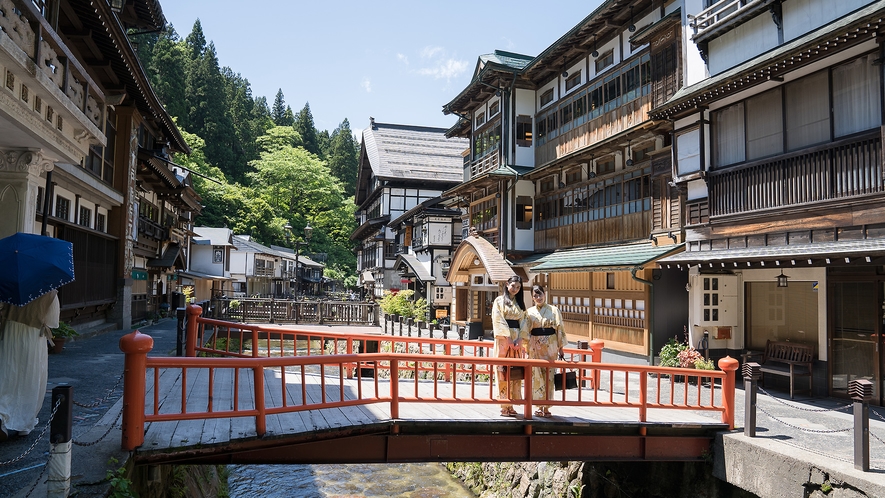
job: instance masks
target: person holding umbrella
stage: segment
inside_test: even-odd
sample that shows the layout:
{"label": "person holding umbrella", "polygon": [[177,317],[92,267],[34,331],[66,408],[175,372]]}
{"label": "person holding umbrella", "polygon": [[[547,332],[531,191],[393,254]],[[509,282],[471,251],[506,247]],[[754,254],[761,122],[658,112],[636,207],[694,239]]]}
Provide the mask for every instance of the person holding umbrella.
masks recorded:
{"label": "person holding umbrella", "polygon": [[30,234],[18,233],[0,240],[0,261],[4,261],[5,268],[0,279],[0,327],[0,442],[12,436],[28,434],[38,423],[37,417],[44,400],[48,375],[47,339],[51,340],[51,329],[59,326],[60,305],[56,288],[74,279],[72,243],[57,239]]}

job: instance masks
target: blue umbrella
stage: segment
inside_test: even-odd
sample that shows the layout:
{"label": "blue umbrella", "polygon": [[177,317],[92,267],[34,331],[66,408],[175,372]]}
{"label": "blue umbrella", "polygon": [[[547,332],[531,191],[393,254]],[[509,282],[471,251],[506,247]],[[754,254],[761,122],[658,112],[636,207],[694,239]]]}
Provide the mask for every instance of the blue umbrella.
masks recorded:
{"label": "blue umbrella", "polygon": [[0,302],[5,302],[20,306],[24,305],[44,294],[74,280],[73,248],[72,243],[50,237],[20,232],[0,240],[0,294]]}

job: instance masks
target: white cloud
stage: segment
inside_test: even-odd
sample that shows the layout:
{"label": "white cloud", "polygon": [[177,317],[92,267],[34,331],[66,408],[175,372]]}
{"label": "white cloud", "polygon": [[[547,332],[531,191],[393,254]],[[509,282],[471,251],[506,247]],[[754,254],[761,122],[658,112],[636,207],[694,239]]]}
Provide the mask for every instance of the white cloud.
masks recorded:
{"label": "white cloud", "polygon": [[428,59],[433,58],[438,54],[444,51],[442,47],[425,47],[420,54],[422,58]]}
{"label": "white cloud", "polygon": [[409,64],[409,62],[408,58],[405,54],[399,53],[397,53],[397,59],[407,65]]}
{"label": "white cloud", "polygon": [[364,89],[366,93],[371,93],[372,91],[371,80],[370,82],[369,78],[364,78],[362,81],[360,86]]}
{"label": "white cloud", "polygon": [[451,58],[443,60],[439,61],[438,60],[434,66],[422,68],[418,70],[418,74],[426,76],[430,76],[436,79],[451,79],[459,76],[467,70],[468,66],[467,62]]}

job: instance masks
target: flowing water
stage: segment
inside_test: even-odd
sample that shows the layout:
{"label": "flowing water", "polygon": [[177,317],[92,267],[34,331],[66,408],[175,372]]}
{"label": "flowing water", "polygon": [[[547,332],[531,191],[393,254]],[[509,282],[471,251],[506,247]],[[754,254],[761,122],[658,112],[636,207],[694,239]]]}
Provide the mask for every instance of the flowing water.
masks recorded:
{"label": "flowing water", "polygon": [[228,467],[230,473],[228,481],[231,498],[242,498],[258,496],[266,497],[331,498],[471,498],[475,496],[458,480],[450,475],[441,463],[407,463],[403,464],[294,465],[232,465]]}

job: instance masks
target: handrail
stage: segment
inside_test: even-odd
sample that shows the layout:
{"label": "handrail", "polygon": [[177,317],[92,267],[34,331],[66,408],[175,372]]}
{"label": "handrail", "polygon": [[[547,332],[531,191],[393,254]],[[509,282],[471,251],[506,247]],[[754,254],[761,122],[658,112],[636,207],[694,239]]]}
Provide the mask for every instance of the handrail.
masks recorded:
{"label": "handrail", "polygon": [[[579,361],[557,361],[460,355],[414,352],[351,353],[271,357],[193,357],[196,349],[189,340],[187,357],[146,357],[154,342],[150,337],[135,331],[120,339],[120,348],[126,353],[122,449],[133,450],[144,442],[144,423],[149,422],[254,416],[257,435],[266,434],[266,415],[366,404],[389,404],[391,419],[400,418],[399,407],[401,403],[450,403],[495,404],[503,402],[496,395],[491,375],[498,367],[517,366],[575,370],[579,383],[592,382],[591,389],[578,389],[576,399],[568,399],[564,390],[543,403],[555,406],[637,408],[639,422],[646,422],[648,409],[677,409],[721,412],[721,421],[733,429],[736,360],[726,357],[719,361],[720,371],[713,371]],[[218,370],[232,370],[235,376],[241,370],[253,370],[252,388],[235,379],[232,406],[222,407],[213,405],[212,386]],[[180,370],[182,383],[181,404],[178,409],[160,402],[161,369]],[[194,389],[187,381],[188,370],[208,371],[210,391],[205,406],[189,406],[187,389]],[[264,396],[264,369],[279,369],[279,387],[268,386],[271,393],[280,388],[281,398],[268,407]],[[523,407],[525,420],[532,420],[531,382],[524,382],[524,400],[504,400]],[[146,414],[145,406],[147,371],[153,369],[153,403]],[[198,306],[190,306],[187,311],[194,319],[188,322],[188,338],[196,338]],[[678,397],[674,376],[697,379],[696,389],[686,385]],[[309,382],[317,384],[322,392],[318,402],[309,402],[306,390]],[[287,390],[287,379],[300,377],[301,399]],[[373,340],[419,340],[423,342],[446,341],[360,334]],[[372,380],[347,379],[352,371],[361,373],[363,369],[373,369]],[[623,393],[602,390],[603,381],[613,386],[617,376],[624,384]],[[254,401],[252,407],[241,410],[239,403],[247,393]],[[709,393],[705,394],[702,379],[710,379]],[[420,386],[430,386],[430,395],[420,392]],[[261,327],[256,326],[250,332],[255,335]],[[661,382],[664,375],[669,376],[669,382]],[[638,375],[638,388],[632,388]],[[205,323],[221,321],[201,319]],[[657,380],[648,382],[651,374]]]}

